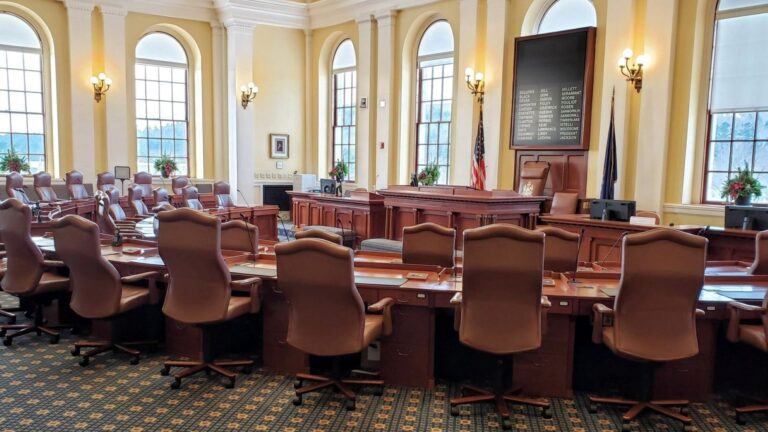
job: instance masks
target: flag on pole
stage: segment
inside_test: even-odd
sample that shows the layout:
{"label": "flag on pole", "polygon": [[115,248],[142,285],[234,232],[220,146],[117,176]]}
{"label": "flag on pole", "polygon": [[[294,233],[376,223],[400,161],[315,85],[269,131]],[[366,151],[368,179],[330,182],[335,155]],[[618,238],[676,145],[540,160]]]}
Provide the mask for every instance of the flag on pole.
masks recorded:
{"label": "flag on pole", "polygon": [[615,87],[612,95],[610,121],[606,147],[602,183],[600,195],[600,199],[614,199],[614,186],[618,175],[616,149],[616,140],[614,116]]}
{"label": "flag on pole", "polygon": [[481,190],[485,190],[486,167],[484,160],[485,155],[484,140],[483,115],[482,106],[481,104],[480,111],[479,122],[478,127],[473,160],[471,185],[474,189]]}

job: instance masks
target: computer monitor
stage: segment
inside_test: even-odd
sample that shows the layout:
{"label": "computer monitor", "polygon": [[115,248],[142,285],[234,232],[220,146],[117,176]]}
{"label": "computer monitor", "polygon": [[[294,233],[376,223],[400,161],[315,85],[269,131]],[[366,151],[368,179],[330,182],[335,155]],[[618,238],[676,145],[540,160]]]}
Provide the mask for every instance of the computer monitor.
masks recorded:
{"label": "computer monitor", "polygon": [[725,207],[725,228],[745,229],[761,231],[768,229],[768,206],[743,206],[729,205]]}
{"label": "computer monitor", "polygon": [[634,217],[636,210],[636,201],[614,200],[595,199],[590,202],[590,217],[593,219],[602,219],[604,210],[606,215],[606,220],[628,222],[633,215]]}
{"label": "computer monitor", "polygon": [[321,179],[320,182],[320,189],[321,193],[326,194],[335,194],[336,192],[336,181],[332,179]]}

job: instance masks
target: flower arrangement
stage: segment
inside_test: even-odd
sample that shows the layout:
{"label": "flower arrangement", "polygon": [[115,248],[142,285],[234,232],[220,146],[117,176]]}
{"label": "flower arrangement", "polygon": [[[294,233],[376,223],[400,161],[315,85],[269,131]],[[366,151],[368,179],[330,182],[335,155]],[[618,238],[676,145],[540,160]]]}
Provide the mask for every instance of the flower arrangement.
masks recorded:
{"label": "flower arrangement", "polygon": [[418,176],[418,180],[421,185],[426,186],[431,186],[437,183],[440,177],[440,173],[437,165],[429,164],[419,172]]}
{"label": "flower arrangement", "polygon": [[753,197],[760,197],[764,187],[757,178],[756,179],[746,163],[743,169],[739,168],[737,175],[729,179],[724,182],[721,191],[721,197],[735,201],[737,205],[749,205]]}
{"label": "flower arrangement", "polygon": [[178,168],[175,160],[167,155],[164,155],[154,161],[154,167],[155,171],[159,172],[163,178],[169,178],[171,174],[175,172]]}
{"label": "flower arrangement", "polygon": [[337,160],[336,164],[334,165],[332,169],[329,173],[329,176],[334,179],[338,182],[342,182],[346,178],[349,173],[349,167],[345,162],[341,160]]}
{"label": "flower arrangement", "polygon": [[18,154],[12,149],[3,155],[0,159],[0,171],[5,172],[30,172],[30,166],[26,158]]}

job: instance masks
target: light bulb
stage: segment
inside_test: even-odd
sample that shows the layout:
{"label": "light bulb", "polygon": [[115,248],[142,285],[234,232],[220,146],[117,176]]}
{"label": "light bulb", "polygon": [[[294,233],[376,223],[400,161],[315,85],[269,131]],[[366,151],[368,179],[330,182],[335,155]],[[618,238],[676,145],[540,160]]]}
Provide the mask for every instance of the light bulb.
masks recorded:
{"label": "light bulb", "polygon": [[469,67],[465,69],[465,75],[469,78],[470,78],[474,75],[474,71],[473,68]]}
{"label": "light bulb", "polygon": [[245,93],[247,90],[246,86],[241,86],[240,88],[241,92]]}
{"label": "light bulb", "polygon": [[631,58],[633,55],[633,51],[630,49],[628,48],[623,51],[623,57],[627,59]]}
{"label": "light bulb", "polygon": [[252,88],[253,93],[256,94],[260,91],[259,90],[258,86],[255,86],[255,84]]}
{"label": "light bulb", "polygon": [[475,80],[478,81],[482,81],[484,78],[484,74],[480,72],[477,72],[475,75]]}
{"label": "light bulb", "polygon": [[248,88],[250,89],[254,89],[256,87],[254,83],[253,82],[249,82],[248,84]]}
{"label": "light bulb", "polygon": [[104,81],[106,78],[106,74],[102,72],[98,74],[98,79],[102,81]]}
{"label": "light bulb", "polygon": [[112,79],[108,77],[105,79],[105,83],[107,86],[111,86],[112,84]]}
{"label": "light bulb", "polygon": [[627,60],[623,58],[619,58],[618,61],[618,65],[623,68],[624,66],[625,68],[626,61]]}
{"label": "light bulb", "polygon": [[645,55],[639,55],[636,60],[636,64],[640,66],[642,66],[646,64],[647,62],[647,56]]}
{"label": "light bulb", "polygon": [[98,79],[96,76],[92,76],[90,79],[91,84],[97,84],[99,80]]}

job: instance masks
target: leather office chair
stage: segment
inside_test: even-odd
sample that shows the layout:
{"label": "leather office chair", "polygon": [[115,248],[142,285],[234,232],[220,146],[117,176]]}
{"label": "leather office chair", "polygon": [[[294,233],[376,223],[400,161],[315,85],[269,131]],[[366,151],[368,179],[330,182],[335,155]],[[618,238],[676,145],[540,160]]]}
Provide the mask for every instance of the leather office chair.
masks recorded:
{"label": "leather office chair", "polygon": [[768,230],[757,233],[755,241],[755,260],[748,270],[749,274],[756,275],[768,275]]}
{"label": "leather office chair", "polygon": [[23,204],[30,205],[31,201],[28,196],[25,189],[23,176],[17,172],[12,172],[6,175],[6,193],[9,198],[14,198],[18,200]]}
{"label": "leather office chair", "polygon": [[52,186],[52,180],[50,174],[46,172],[40,172],[33,175],[33,183],[36,194],[41,202],[49,203],[59,201],[59,199]]}
{"label": "leather office chair", "polygon": [[[143,280],[160,276],[156,271],[122,277],[114,266],[102,256],[99,238],[99,230],[97,224],[75,215],[68,215],[54,222],[52,226],[56,253],[70,270],[72,297],[69,305],[75,313],[86,319],[115,321],[120,315],[150,303],[150,289],[135,285]],[[101,353],[114,350],[129,354],[133,365],[138,364],[141,352],[130,347],[133,343],[123,343],[116,339],[113,321],[113,337],[108,341],[86,341],[76,342],[72,351],[73,356],[81,356],[81,348],[94,348],[82,354],[80,365],[87,366],[91,358]]]}
{"label": "leather office chair", "polygon": [[112,190],[118,190],[118,197],[119,195],[119,191],[116,187],[114,174],[110,172],[104,172],[97,174],[97,182],[96,189],[105,192],[109,192]]}
{"label": "leather office chair", "polygon": [[520,175],[520,179],[518,193],[524,196],[543,196],[550,168],[550,163],[545,161],[528,161],[523,164]]}
{"label": "leather office chair", "polygon": [[189,178],[186,176],[177,176],[172,178],[171,183],[172,190],[174,194],[178,195],[182,193],[182,190],[186,187],[190,185]]}
{"label": "leather office chair", "polygon": [[[240,366],[248,372],[254,363],[250,360],[214,361],[210,331],[211,326],[223,323],[250,313],[257,313],[260,307],[258,289],[262,279],[255,277],[239,281],[232,281],[229,269],[221,254],[221,222],[218,218],[191,209],[183,208],[174,211],[162,212],[157,215],[162,227],[158,234],[159,253],[166,266],[170,279],[163,307],[164,314],[176,321],[201,327],[203,335],[203,358],[196,361],[166,361],[160,373],[166,377],[173,366],[186,368],[175,375],[171,388],[179,389],[182,379],[202,371],[217,373],[229,379],[228,388],[234,388],[237,374],[226,368]],[[230,294],[233,287],[250,291],[250,297],[235,297]]]}
{"label": "leather office chair", "polygon": [[[3,344],[9,347],[16,337],[29,333],[44,333],[49,335],[51,344],[59,343],[60,334],[56,329],[66,327],[44,325],[43,306],[56,299],[62,299],[68,291],[69,279],[50,271],[65,266],[62,262],[45,260],[42,253],[32,240],[30,233],[32,216],[30,208],[15,199],[8,199],[0,203],[0,235],[5,245],[7,264],[6,272],[0,283],[3,291],[14,296],[27,299],[34,307],[34,319],[32,323],[0,326],[0,337],[4,337]],[[14,334],[6,334],[10,330],[14,330]]]}
{"label": "leather office chair", "polygon": [[[655,229],[650,231],[625,236],[623,242],[622,272],[619,290],[612,310],[601,303],[594,304],[593,342],[605,344],[614,354],[640,363],[643,367],[641,378],[643,386],[642,393],[637,400],[614,398],[590,397],[590,411],[596,412],[596,404],[624,405],[632,407],[622,416],[623,430],[630,430],[629,422],[648,409],[683,422],[687,431],[691,426],[691,418],[685,414],[685,409],[678,412],[671,410],[668,406],[687,406],[688,400],[652,401],[655,368],[661,363],[694,357],[699,352],[696,327],[696,317],[704,312],[695,309],[703,286],[708,239],[702,237],[669,229]],[[613,325],[608,327],[604,320],[612,316]]]}
{"label": "leather office chair", "polygon": [[176,208],[171,204],[170,197],[167,190],[161,187],[153,190],[153,195],[155,204],[152,209],[152,213],[157,213],[161,211],[166,211],[173,210]]}
{"label": "leather office chair", "polygon": [[143,188],[136,188],[135,185],[128,188],[128,200],[131,207],[136,217],[144,216],[145,217],[151,214],[150,210],[148,208],[143,199],[145,195],[144,196]]}
{"label": "leather office chair", "polygon": [[221,224],[221,246],[222,250],[231,250],[258,254],[259,232],[258,227],[241,220],[233,220]]}
{"label": "leather office chair", "polygon": [[639,217],[652,218],[655,220],[655,224],[658,225],[660,224],[660,217],[656,212],[650,211],[645,211],[641,210],[636,212],[635,216]]}
{"label": "leather office chair", "polygon": [[489,391],[473,386],[465,386],[464,390],[474,395],[450,399],[451,415],[459,415],[458,405],[494,401],[505,429],[511,428],[510,413],[506,402],[511,402],[540,407],[545,418],[551,418],[550,404],[547,400],[530,398],[518,395],[517,391],[505,392],[505,372],[513,370],[510,363],[512,354],[535,350],[541,346],[543,328],[542,321],[550,304],[542,294],[543,261],[544,255],[544,234],[515,226],[498,224],[464,231],[463,291],[454,297],[451,303],[458,303],[457,320],[460,342],[474,349],[497,355],[494,389]]}
{"label": "leather office chair", "polygon": [[579,234],[573,233],[556,227],[544,226],[536,229],[545,234],[544,265],[544,269],[550,271],[560,273],[571,272],[575,272],[577,268],[579,252]]}
{"label": "leather office chair", "polygon": [[456,231],[433,223],[424,223],[403,228],[403,237],[402,262],[408,264],[437,265],[446,268],[453,268],[455,264],[455,243]]}
{"label": "leather office chair", "polygon": [[119,191],[110,188],[109,193],[98,190],[95,197],[97,206],[97,223],[101,232],[110,235],[114,235],[119,230],[122,236],[134,238],[139,238],[144,237],[136,229],[136,221],[127,217],[119,203]]}
{"label": "leather office chair", "polygon": [[[384,382],[380,380],[362,379],[345,379],[340,363],[340,356],[362,352],[374,341],[382,335],[391,335],[392,327],[390,310],[395,301],[388,297],[368,307],[368,312],[381,312],[381,315],[368,315],[354,281],[354,257],[351,249],[319,239],[310,238],[277,244],[275,250],[280,288],[285,294],[289,307],[288,344],[310,355],[333,358],[333,369],[330,376],[296,374],[296,395],[292,404],[300,405],[304,394],[329,387],[337,389],[347,400],[346,406],[348,410],[354,410],[356,395],[347,385],[361,385],[378,386],[377,394],[382,394]],[[305,381],[313,383],[303,387]]]}
{"label": "leather office chair", "polygon": [[200,211],[205,210],[199,198],[198,189],[193,186],[186,186],[182,191],[182,197],[185,207]]}
{"label": "leather office chair", "polygon": [[88,199],[89,197],[87,190],[83,182],[83,174],[76,170],[68,172],[65,175],[69,199],[76,200]]}
{"label": "leather office chair", "polygon": [[553,196],[552,204],[550,210],[550,215],[572,214],[576,214],[578,211],[578,194],[566,192],[556,192]]}
{"label": "leather office chair", "polygon": [[138,172],[134,174],[133,183],[132,187],[135,189],[142,189],[142,197],[148,197],[152,196],[152,175],[146,172]]}
{"label": "leather office chair", "polygon": [[216,181],[213,186],[213,191],[218,207],[228,208],[231,207],[236,207],[236,206],[231,196],[231,191],[230,186],[227,182],[223,181]]}
{"label": "leather office chair", "polygon": [[295,239],[316,238],[325,240],[336,244],[343,245],[343,239],[340,235],[330,232],[322,230],[313,229],[309,230],[297,231],[295,234]]}

